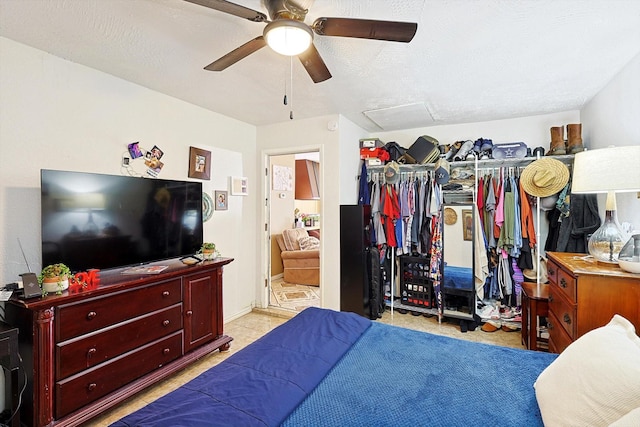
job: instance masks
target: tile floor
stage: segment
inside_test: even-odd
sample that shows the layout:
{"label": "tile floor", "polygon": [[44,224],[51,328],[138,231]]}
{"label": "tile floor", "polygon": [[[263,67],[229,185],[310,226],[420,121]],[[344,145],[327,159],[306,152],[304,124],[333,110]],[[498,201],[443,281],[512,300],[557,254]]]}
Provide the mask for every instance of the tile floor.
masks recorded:
{"label": "tile floor", "polygon": [[[255,309],[250,313],[225,324],[225,333],[233,338],[229,352],[215,352],[204,357],[184,370],[129,399],[113,409],[85,424],[90,427],[102,427],[110,424],[180,386],[248,345],[269,331],[285,322],[297,313],[294,307],[301,311],[305,305],[302,300],[304,299],[307,305],[320,305],[316,287],[304,287],[313,289],[301,289],[283,284],[279,289],[274,287],[274,292],[280,305],[275,305],[267,309]],[[461,332],[458,322],[452,321],[439,323],[435,317],[415,316],[411,313],[403,314],[387,310],[379,321],[388,324],[461,339],[523,349],[520,332],[505,332],[500,330],[490,333],[481,331],[479,327],[475,331]],[[288,292],[295,292],[305,295],[282,296]]]}

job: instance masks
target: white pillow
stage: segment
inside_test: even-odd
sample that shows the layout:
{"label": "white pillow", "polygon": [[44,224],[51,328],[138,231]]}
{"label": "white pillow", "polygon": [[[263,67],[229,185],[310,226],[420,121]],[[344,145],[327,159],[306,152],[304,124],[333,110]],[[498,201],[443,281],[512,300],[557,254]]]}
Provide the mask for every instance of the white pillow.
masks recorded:
{"label": "white pillow", "polygon": [[320,243],[319,239],[316,238],[312,236],[308,236],[304,237],[301,237],[298,241],[301,250],[315,250],[319,249]]}
{"label": "white pillow", "polygon": [[295,228],[293,229],[287,229],[283,230],[282,235],[286,250],[290,251],[297,250],[301,250],[299,245],[298,240],[303,237],[308,237],[308,232],[303,228]]}
{"label": "white pillow", "polygon": [[615,314],[613,318],[607,325],[588,332],[570,345],[540,374],[534,385],[537,400],[545,427],[562,426],[606,426],[618,420],[640,406],[640,338],[636,335],[634,326],[627,319]]}
{"label": "white pillow", "polygon": [[627,414],[610,425],[609,427],[636,427],[640,426],[640,406]]}

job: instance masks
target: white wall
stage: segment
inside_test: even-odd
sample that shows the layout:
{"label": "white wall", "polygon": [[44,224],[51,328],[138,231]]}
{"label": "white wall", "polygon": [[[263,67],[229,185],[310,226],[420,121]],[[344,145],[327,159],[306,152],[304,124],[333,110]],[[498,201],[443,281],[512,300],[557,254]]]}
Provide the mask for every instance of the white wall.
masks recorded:
{"label": "white wall", "polygon": [[117,175],[121,173],[121,159],[128,143],[138,141],[147,149],[157,144],[164,152],[162,159],[165,165],[158,178],[187,180],[189,145],[212,151],[212,180],[203,182],[203,189],[213,196],[213,191],[229,189],[229,176],[245,176],[249,178],[249,197],[229,196],[229,211],[215,211],[211,220],[204,224],[204,240],[215,242],[224,256],[236,259],[224,269],[224,313],[226,321],[249,311],[255,302],[256,262],[256,204],[259,188],[256,173],[256,128],[92,69],[69,62],[4,38],[0,38],[0,176],[0,283],[14,282],[27,269],[17,242],[20,238],[32,270],[39,272],[41,268],[40,229],[40,168],[97,172]]}
{"label": "white wall", "polygon": [[[323,307],[335,309],[340,308],[339,229],[339,204],[344,203],[356,203],[357,192],[349,197],[343,194],[342,180],[348,175],[351,182],[355,182],[358,162],[358,139],[365,135],[364,131],[342,117],[336,116],[324,116],[318,118],[290,121],[258,128],[257,144],[263,158],[263,169],[267,154],[295,153],[319,150],[320,157],[321,224],[322,228],[321,249],[321,283],[320,288]],[[259,259],[265,260],[266,236],[264,232]],[[328,123],[338,123],[338,129],[330,131]],[[343,147],[354,146],[353,153]]]}
{"label": "white wall", "polygon": [[461,140],[474,140],[481,138],[491,139],[494,144],[513,142],[523,142],[533,149],[541,145],[547,152],[550,142],[550,127],[561,126],[571,123],[580,123],[580,111],[569,111],[559,113],[501,120],[474,123],[433,126],[432,127],[373,133],[371,137],[377,137],[385,142],[394,141],[408,149],[420,135],[428,135],[437,139],[440,144],[449,144]]}
{"label": "white wall", "polygon": [[[587,146],[592,149],[606,147],[610,145],[623,146],[640,145],[640,77],[640,55],[638,55],[600,92],[584,107],[581,113],[583,124],[583,137]],[[640,230],[640,200],[635,193],[622,193],[617,195],[618,218],[621,223],[625,221],[631,223],[636,230]],[[602,217],[604,215],[605,195],[599,195],[599,205]],[[640,164],[637,172],[640,174]]]}

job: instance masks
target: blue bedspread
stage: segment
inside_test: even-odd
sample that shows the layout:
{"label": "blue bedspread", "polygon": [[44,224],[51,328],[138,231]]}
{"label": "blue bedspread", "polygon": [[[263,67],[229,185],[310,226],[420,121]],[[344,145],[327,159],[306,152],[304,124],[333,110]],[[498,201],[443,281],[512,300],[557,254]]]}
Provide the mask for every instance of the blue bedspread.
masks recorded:
{"label": "blue bedspread", "polygon": [[302,404],[285,421],[284,426],[465,426],[531,427],[543,425],[533,386],[537,377],[558,355],[504,347],[450,338],[373,322],[371,327]]}
{"label": "blue bedspread", "polygon": [[469,290],[475,290],[473,269],[465,267],[450,266],[446,265],[444,269],[443,280],[443,286],[447,288]]}
{"label": "blue bedspread", "polygon": [[111,426],[171,426],[275,426],[280,424],[304,399],[317,385],[327,373],[371,324],[369,320],[352,313],[341,313],[313,308],[308,308],[293,319],[278,327],[249,346],[174,391],[115,423]]}
{"label": "blue bedspread", "polygon": [[111,426],[250,426],[259,425],[278,426],[413,426],[417,425],[442,426],[495,425],[506,426],[542,426],[533,386],[539,374],[557,355],[470,342],[406,329],[375,322],[353,314],[310,308],[249,346],[180,388],[117,422]]}

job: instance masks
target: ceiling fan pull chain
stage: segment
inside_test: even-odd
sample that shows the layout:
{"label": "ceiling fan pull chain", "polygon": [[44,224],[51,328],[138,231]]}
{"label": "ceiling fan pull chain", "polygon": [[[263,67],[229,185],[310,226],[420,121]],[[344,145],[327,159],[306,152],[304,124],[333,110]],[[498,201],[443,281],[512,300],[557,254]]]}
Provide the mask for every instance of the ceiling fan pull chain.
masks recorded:
{"label": "ceiling fan pull chain", "polygon": [[291,103],[290,116],[289,114],[290,120],[293,120],[293,76],[292,78],[293,69],[292,71],[293,65],[293,58],[294,57],[290,56],[290,85]]}
{"label": "ceiling fan pull chain", "polygon": [[286,106],[288,104],[287,93],[287,83],[286,74],[285,72],[284,87],[284,95],[283,104]]}

